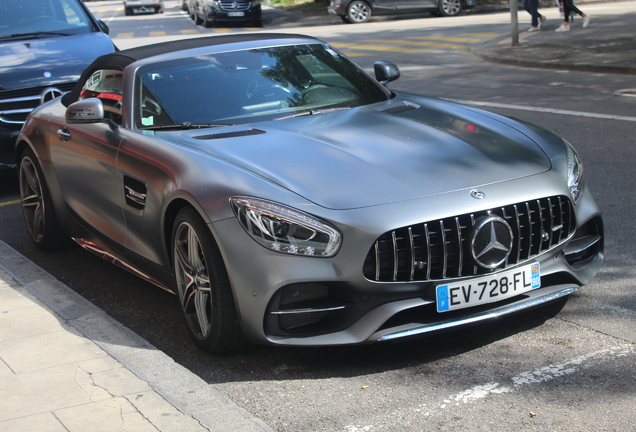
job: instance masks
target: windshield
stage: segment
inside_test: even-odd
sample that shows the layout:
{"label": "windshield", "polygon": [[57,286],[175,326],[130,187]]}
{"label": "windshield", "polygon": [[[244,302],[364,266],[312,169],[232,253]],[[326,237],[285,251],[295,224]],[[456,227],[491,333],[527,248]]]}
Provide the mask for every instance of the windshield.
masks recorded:
{"label": "windshield", "polygon": [[0,38],[23,37],[27,35],[33,36],[53,34],[69,35],[99,31],[76,0],[0,0]]}
{"label": "windshield", "polygon": [[328,45],[312,44],[274,47],[206,55],[153,64],[142,67],[137,71],[135,122],[136,127],[154,128],[170,125],[205,124],[236,124],[268,119],[287,118],[294,114],[303,115],[317,114],[324,110],[343,109],[377,102],[389,99],[389,92]]}

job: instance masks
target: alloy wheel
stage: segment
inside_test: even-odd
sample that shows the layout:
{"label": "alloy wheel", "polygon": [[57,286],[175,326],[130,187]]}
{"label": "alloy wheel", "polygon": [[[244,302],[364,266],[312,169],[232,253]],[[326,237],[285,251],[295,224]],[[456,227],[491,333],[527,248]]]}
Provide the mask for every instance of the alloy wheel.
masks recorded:
{"label": "alloy wheel", "polygon": [[369,20],[371,16],[371,10],[369,6],[365,2],[361,1],[354,1],[350,6],[347,14],[347,18],[352,22],[357,23],[361,23],[365,22]]}
{"label": "alloy wheel", "polygon": [[461,10],[461,0],[441,0],[441,13],[446,16],[454,16],[459,14]]}
{"label": "alloy wheel", "polygon": [[44,235],[45,227],[45,208],[40,179],[35,165],[30,157],[24,157],[21,162],[19,173],[19,184],[22,208],[27,228],[32,238],[36,243],[41,241]]}
{"label": "alloy wheel", "polygon": [[204,339],[209,335],[212,319],[212,302],[210,278],[201,243],[194,228],[188,222],[182,222],[177,228],[175,233],[174,246],[175,273],[180,301],[188,324],[193,334],[200,339]]}

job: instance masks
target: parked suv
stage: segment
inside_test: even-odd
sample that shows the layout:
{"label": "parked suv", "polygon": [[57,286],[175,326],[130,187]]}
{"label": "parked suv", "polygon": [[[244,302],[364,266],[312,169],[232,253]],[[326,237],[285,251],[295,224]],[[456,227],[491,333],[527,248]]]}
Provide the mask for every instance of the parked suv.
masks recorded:
{"label": "parked suv", "polygon": [[14,152],[15,142],[21,128],[29,113],[37,106],[71,90],[85,68],[98,56],[115,51],[116,47],[108,36],[108,27],[102,22],[95,19],[81,0],[1,0],[0,5],[0,170],[15,166]]}
{"label": "parked suv", "polygon": [[391,14],[401,14],[422,12],[427,11],[436,16],[453,16],[457,15],[464,9],[472,8],[475,4],[475,0],[331,0],[328,11],[331,15],[339,15],[345,23],[362,23],[368,21],[372,15]]}
{"label": "parked suv", "polygon": [[125,14],[126,16],[132,15],[136,13],[144,13],[148,12],[155,13],[164,13],[164,5],[163,0],[124,0]]}
{"label": "parked suv", "polygon": [[262,14],[260,0],[190,0],[188,5],[190,15],[197,25],[201,24],[205,27],[211,27],[220,22],[226,23],[241,22],[256,27],[262,27]]}

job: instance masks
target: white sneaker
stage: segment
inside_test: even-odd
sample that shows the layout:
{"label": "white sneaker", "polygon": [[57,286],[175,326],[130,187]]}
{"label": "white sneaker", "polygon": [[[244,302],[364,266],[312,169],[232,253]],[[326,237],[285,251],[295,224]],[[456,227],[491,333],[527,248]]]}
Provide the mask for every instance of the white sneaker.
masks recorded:
{"label": "white sneaker", "polygon": [[591,16],[587,15],[583,17],[583,26],[581,27],[585,28],[588,27],[590,21],[590,17]]}
{"label": "white sneaker", "polygon": [[[538,25],[538,29],[541,29],[542,25],[545,23],[546,19],[547,18],[543,15],[541,15],[539,16]],[[589,19],[588,20],[589,22]]]}
{"label": "white sneaker", "polygon": [[559,32],[563,32],[570,31],[570,26],[568,25],[563,25],[563,24],[554,31]]}
{"label": "white sneaker", "polygon": [[533,32],[540,31],[540,27],[531,27],[526,31],[529,32]]}

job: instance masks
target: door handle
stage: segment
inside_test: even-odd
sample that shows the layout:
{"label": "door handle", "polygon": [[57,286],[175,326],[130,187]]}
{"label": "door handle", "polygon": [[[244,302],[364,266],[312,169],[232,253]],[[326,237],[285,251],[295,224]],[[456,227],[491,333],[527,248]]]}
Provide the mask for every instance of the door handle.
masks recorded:
{"label": "door handle", "polygon": [[62,128],[57,131],[57,135],[60,140],[66,142],[70,140],[71,139],[71,135],[69,130],[66,128]]}

